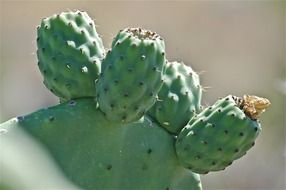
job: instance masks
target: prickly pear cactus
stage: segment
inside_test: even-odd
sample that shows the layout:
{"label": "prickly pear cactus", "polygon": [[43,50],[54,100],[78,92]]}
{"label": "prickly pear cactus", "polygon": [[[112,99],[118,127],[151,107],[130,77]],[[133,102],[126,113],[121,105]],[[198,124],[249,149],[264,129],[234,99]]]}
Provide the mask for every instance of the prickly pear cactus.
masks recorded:
{"label": "prickly pear cactus", "polygon": [[158,96],[158,100],[147,113],[154,118],[165,128],[172,133],[179,133],[180,131],[199,110],[200,109],[201,101],[202,88],[199,79],[199,75],[190,67],[182,63],[176,62],[168,62],[166,66],[162,88],[159,92]]}
{"label": "prickly pear cactus", "polygon": [[[13,151],[17,152],[19,148],[7,151],[7,146],[17,140],[17,134],[24,134],[25,138],[33,139],[32,144],[46,151],[45,157],[51,157],[51,162],[70,183],[68,189],[183,189],[202,190],[199,174],[223,169],[242,156],[252,147],[261,129],[259,121],[260,114],[271,104],[268,100],[254,96],[245,96],[241,98],[230,95],[223,99],[219,100],[212,106],[200,112],[202,91],[198,75],[188,66],[178,62],[166,62],[164,40],[156,33],[139,28],[128,28],[120,31],[113,40],[111,49],[105,57],[102,42],[95,30],[93,22],[86,13],[77,11],[63,13],[44,19],[38,31],[38,51],[39,67],[43,75],[46,87],[52,90],[62,101],[59,105],[43,109],[30,114],[12,119],[0,125],[0,135],[2,142],[0,146],[1,159],[6,163],[11,163],[8,156],[1,157]],[[29,187],[34,189],[53,188],[63,188],[63,186],[54,187],[52,182],[43,187],[38,185],[35,180]],[[10,186],[5,182],[0,174],[0,186]],[[20,180],[27,179],[25,174],[18,174]],[[4,167],[10,169],[15,168],[13,163]]]}
{"label": "prickly pear cactus", "polygon": [[[178,157],[183,165],[195,172],[200,173],[207,173],[210,171],[215,171],[222,170],[229,165],[235,160],[243,156],[255,144],[255,140],[261,130],[261,126],[257,121],[259,109],[264,109],[269,105],[269,101],[264,101],[259,104],[255,105],[255,102],[260,100],[256,97],[252,97],[253,103],[246,98],[247,96],[243,99],[229,95],[227,97],[217,101],[214,105],[207,108],[192,119],[186,127],[184,127],[178,137],[176,144],[176,149]],[[248,111],[253,108],[254,115]]]}
{"label": "prickly pear cactus", "polygon": [[101,62],[104,56],[105,50],[102,43],[102,40],[96,32],[94,21],[84,12],[76,11],[78,12],[67,12],[55,15],[51,17],[43,19],[37,30],[38,36],[37,41],[38,51],[37,49],[38,65],[40,70],[44,78],[44,84],[50,91],[63,100],[67,100],[82,97],[94,97],[96,92],[95,89],[95,82],[98,78],[100,72]]}
{"label": "prickly pear cactus", "polygon": [[163,39],[156,33],[146,30],[138,28],[129,28],[119,32],[112,43],[112,49],[107,54],[102,63],[102,72],[96,86],[98,102],[101,110],[105,113],[109,120],[128,122],[137,120],[144,115],[147,110],[155,103],[156,96],[162,84],[162,78],[165,61],[165,47]]}

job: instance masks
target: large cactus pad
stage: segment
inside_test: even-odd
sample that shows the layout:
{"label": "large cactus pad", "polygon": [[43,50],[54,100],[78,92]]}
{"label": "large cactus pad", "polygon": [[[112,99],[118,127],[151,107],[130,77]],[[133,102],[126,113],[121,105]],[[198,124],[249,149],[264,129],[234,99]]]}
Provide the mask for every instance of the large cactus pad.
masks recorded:
{"label": "large cactus pad", "polygon": [[[148,117],[143,118],[131,124],[124,124],[112,123],[106,119],[102,112],[96,106],[96,102],[92,99],[79,99],[50,108],[41,110],[32,114],[22,117],[18,117],[17,121],[6,123],[25,130],[45,146],[62,169],[67,177],[77,185],[85,189],[163,189],[185,189],[200,190],[201,186],[199,175],[195,174],[180,166],[175,154],[174,143],[175,139]],[[2,125],[1,128],[5,128],[9,131],[9,126]]]}

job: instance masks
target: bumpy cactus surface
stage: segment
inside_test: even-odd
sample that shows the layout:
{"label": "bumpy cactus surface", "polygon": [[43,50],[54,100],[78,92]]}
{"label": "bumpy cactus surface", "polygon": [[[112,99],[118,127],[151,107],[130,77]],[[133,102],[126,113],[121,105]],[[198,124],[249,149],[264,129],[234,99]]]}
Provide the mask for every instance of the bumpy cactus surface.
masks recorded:
{"label": "bumpy cactus surface", "polygon": [[180,189],[202,190],[199,174],[221,170],[246,153],[253,145],[261,129],[258,119],[261,113],[269,106],[270,102],[266,99],[253,96],[236,97],[231,95],[219,100],[213,105],[201,111],[201,102],[202,88],[199,80],[199,76],[191,67],[178,62],[168,62],[166,58],[164,41],[159,35],[153,32],[139,28],[128,28],[120,31],[114,39],[110,51],[105,55],[101,39],[97,33],[93,22],[84,11],[62,13],[42,20],[41,25],[38,29],[38,51],[39,67],[44,78],[45,85],[62,100],[61,104],[52,107],[43,109],[30,114],[12,119],[0,125],[0,129],[6,132],[0,136],[4,140],[18,130],[24,131],[45,148],[67,179],[81,189]]}
{"label": "bumpy cactus surface", "polygon": [[44,84],[48,89],[63,100],[67,100],[82,97],[94,97],[96,92],[95,89],[95,80],[99,77],[101,61],[103,59],[105,50],[103,46],[102,41],[96,31],[94,21],[84,12],[66,12],[43,19],[37,30],[38,34],[37,43],[38,47],[37,54],[39,62],[38,63],[39,68],[44,77]]}
{"label": "bumpy cactus surface", "polygon": [[191,69],[191,67],[187,66],[182,63],[176,62],[168,62],[165,71],[163,84],[161,89],[158,95],[158,100],[147,113],[153,117],[164,127],[170,132],[176,134],[180,132],[180,131],[199,110],[200,110],[202,89],[200,83],[198,74]]}
{"label": "bumpy cactus surface", "polygon": [[144,115],[147,110],[153,105],[156,99],[156,96],[162,84],[162,79],[165,60],[165,47],[163,39],[156,33],[138,28],[127,28],[129,29],[122,30],[115,38],[112,43],[112,49],[107,54],[102,63],[102,72],[96,86],[98,92],[97,95],[98,101],[100,108],[106,115],[109,120],[128,122],[137,120]]}

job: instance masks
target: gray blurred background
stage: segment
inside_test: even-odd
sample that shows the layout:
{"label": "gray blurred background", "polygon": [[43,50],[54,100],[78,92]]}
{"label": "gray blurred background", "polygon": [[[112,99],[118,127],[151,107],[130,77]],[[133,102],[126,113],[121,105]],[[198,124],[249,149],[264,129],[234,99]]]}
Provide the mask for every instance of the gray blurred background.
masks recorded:
{"label": "gray blurred background", "polygon": [[98,26],[97,30],[102,35],[106,48],[110,47],[112,38],[122,28],[139,26],[157,32],[165,39],[167,56],[169,60],[183,61],[201,74],[201,79],[203,86],[210,87],[203,95],[203,105],[212,104],[219,97],[223,97],[229,94],[240,96],[244,94],[253,94],[269,98],[272,104],[268,111],[261,117],[263,130],[254,147],[241,159],[235,162],[223,172],[216,172],[202,176],[203,185],[206,190],[225,189],[251,189],[264,190],[285,189],[285,159],[286,155],[285,146],[285,115],[286,98],[285,49],[286,43],[285,39],[286,5],[285,1],[255,1],[251,2],[241,1],[211,1],[157,2],[97,1],[2,1],[0,3],[1,20],[0,25],[1,38],[0,87],[0,122],[19,115],[27,114],[43,107],[54,105],[58,102],[57,98],[46,89],[42,83],[42,78],[37,67],[36,50],[36,27],[42,18],[64,11],[77,9],[87,11],[95,21]]}

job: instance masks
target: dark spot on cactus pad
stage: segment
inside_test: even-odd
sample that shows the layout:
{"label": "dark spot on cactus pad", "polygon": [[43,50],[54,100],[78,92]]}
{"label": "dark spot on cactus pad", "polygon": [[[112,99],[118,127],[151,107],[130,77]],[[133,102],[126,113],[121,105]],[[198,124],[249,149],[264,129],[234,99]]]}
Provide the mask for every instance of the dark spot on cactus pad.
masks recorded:
{"label": "dark spot on cactus pad", "polygon": [[141,81],[139,83],[140,87],[141,86],[145,83]]}
{"label": "dark spot on cactus pad", "polygon": [[53,92],[55,91],[51,88],[50,91]]}
{"label": "dark spot on cactus pad", "polygon": [[46,25],[43,27],[46,29],[48,29],[48,26]]}
{"label": "dark spot on cactus pad", "polygon": [[118,84],[119,82],[116,78],[114,81],[115,84]]}
{"label": "dark spot on cactus pad", "polygon": [[120,55],[120,60],[124,60],[124,56]]}
{"label": "dark spot on cactus pad", "polygon": [[93,24],[91,23],[88,24],[92,27],[93,27]]}
{"label": "dark spot on cactus pad", "polygon": [[148,154],[151,154],[152,153],[152,149],[149,148],[147,151]]}
{"label": "dark spot on cactus pad", "polygon": [[138,106],[134,106],[134,110],[136,111],[140,108]]}
{"label": "dark spot on cactus pad", "polygon": [[[138,46],[136,44],[132,44],[131,46],[132,48],[136,48]],[[127,36],[130,37],[132,36]]]}
{"label": "dark spot on cactus pad", "polygon": [[255,142],[254,142],[250,145],[253,146],[255,145]]}
{"label": "dark spot on cactus pad", "polygon": [[242,136],[240,137],[244,136],[244,133],[242,132],[240,132],[239,135],[240,136]]}
{"label": "dark spot on cactus pad", "polygon": [[124,117],[123,115],[121,119],[123,120],[121,121],[125,121],[127,117],[125,114]]}
{"label": "dark spot on cactus pad", "polygon": [[234,151],[237,153],[238,151],[239,153],[239,149],[237,147]]}
{"label": "dark spot on cactus pad", "polygon": [[232,164],[232,161],[227,164],[228,166]]}
{"label": "dark spot on cactus pad", "polygon": [[36,41],[39,41],[41,39],[38,37],[37,36]]}
{"label": "dark spot on cactus pad", "polygon": [[164,56],[165,54],[165,52],[162,52],[161,55]]}
{"label": "dark spot on cactus pad", "polygon": [[141,59],[143,62],[146,58],[146,56],[145,55],[141,55]]}
{"label": "dark spot on cactus pad", "polygon": [[134,70],[131,68],[126,69],[130,72],[132,72]]}
{"label": "dark spot on cactus pad", "polygon": [[113,108],[114,108],[114,104],[110,104],[110,107]]}
{"label": "dark spot on cactus pad", "polygon": [[209,143],[206,141],[202,141],[201,140],[202,144],[207,145]]}
{"label": "dark spot on cactus pad", "polygon": [[256,127],[253,129],[256,131],[258,131],[258,128]]}
{"label": "dark spot on cactus pad", "polygon": [[128,93],[125,93],[124,96],[126,98],[129,96]]}
{"label": "dark spot on cactus pad", "polygon": [[49,119],[50,122],[54,121],[55,117],[54,119],[54,116],[50,116]]}
{"label": "dark spot on cactus pad", "polygon": [[42,48],[42,52],[45,52],[45,48]]}
{"label": "dark spot on cactus pad", "polygon": [[20,122],[24,120],[24,116],[21,116],[17,117],[17,120]]}
{"label": "dark spot on cactus pad", "polygon": [[215,165],[216,165],[216,162],[214,161],[210,164]]}
{"label": "dark spot on cactus pad", "polygon": [[108,89],[106,86],[104,89],[105,94],[106,92],[107,94]]}
{"label": "dark spot on cactus pad", "polygon": [[218,109],[219,114],[222,110],[220,109]]}
{"label": "dark spot on cactus pad", "polygon": [[218,151],[222,152],[222,148],[220,148],[222,147],[218,148]]}
{"label": "dark spot on cactus pad", "polygon": [[224,133],[227,134],[228,134],[228,130],[224,130]]}
{"label": "dark spot on cactus pad", "polygon": [[152,70],[155,71],[157,70],[157,67],[155,66],[153,66]]}
{"label": "dark spot on cactus pad", "polygon": [[112,169],[112,165],[110,163],[106,168],[107,170],[111,170]]}
{"label": "dark spot on cactus pad", "polygon": [[231,113],[230,115],[231,117],[235,117],[235,113]]}
{"label": "dark spot on cactus pad", "polygon": [[68,104],[71,106],[75,106],[76,105],[76,101],[72,100],[71,101],[70,100]]}
{"label": "dark spot on cactus pad", "polygon": [[170,188],[168,187],[166,187],[166,190],[170,190]]}
{"label": "dark spot on cactus pad", "polygon": [[154,96],[154,93],[152,92],[150,92],[149,95],[150,96],[152,96],[150,97]]}

